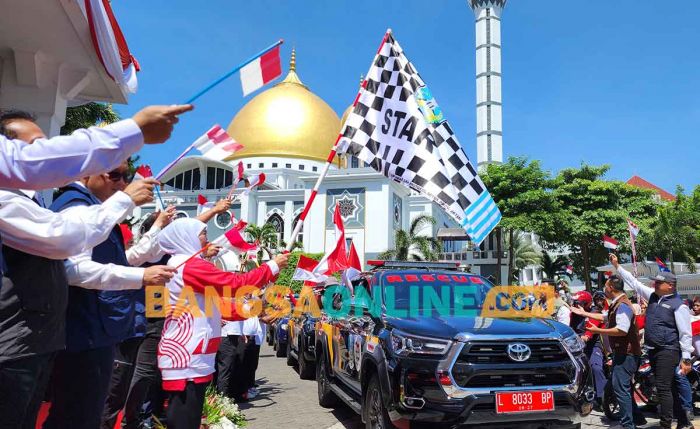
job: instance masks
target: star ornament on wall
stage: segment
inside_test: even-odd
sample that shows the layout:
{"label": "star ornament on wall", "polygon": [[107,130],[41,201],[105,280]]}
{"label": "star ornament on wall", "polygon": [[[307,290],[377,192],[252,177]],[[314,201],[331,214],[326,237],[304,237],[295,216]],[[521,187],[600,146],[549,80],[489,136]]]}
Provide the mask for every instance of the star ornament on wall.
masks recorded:
{"label": "star ornament on wall", "polygon": [[356,219],[358,215],[359,210],[364,207],[360,204],[359,195],[355,195],[351,194],[346,190],[339,196],[335,199],[334,203],[330,205],[328,209],[331,214],[333,213],[335,208],[335,204],[338,204],[340,213],[343,221],[347,221],[349,219]]}

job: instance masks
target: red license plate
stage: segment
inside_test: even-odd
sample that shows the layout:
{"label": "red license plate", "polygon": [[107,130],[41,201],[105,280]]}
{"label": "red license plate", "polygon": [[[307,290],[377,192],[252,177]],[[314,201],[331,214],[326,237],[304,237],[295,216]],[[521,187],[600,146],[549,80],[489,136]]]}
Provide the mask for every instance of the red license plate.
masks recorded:
{"label": "red license plate", "polygon": [[496,393],[496,413],[518,413],[527,412],[550,411],[554,410],[554,396],[552,391],[528,391],[524,392],[512,392]]}

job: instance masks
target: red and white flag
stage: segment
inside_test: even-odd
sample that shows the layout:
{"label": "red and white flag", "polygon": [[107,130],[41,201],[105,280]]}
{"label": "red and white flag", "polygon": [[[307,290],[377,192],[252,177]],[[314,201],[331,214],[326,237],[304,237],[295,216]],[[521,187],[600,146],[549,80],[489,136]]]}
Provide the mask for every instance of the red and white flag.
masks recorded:
{"label": "red and white flag", "polygon": [[308,281],[316,283],[323,283],[329,277],[318,268],[319,262],[303,255],[300,255],[295,271],[292,278],[295,280]]}
{"label": "red and white flag", "polygon": [[604,235],[603,237],[603,241],[604,247],[609,249],[614,250],[618,248],[619,242],[611,237]]}
{"label": "red and white flag", "polygon": [[566,274],[570,276],[573,275],[573,266],[571,265],[567,265],[566,268]]}
{"label": "red and white flag", "polygon": [[235,181],[234,182],[233,187],[236,187],[238,183],[244,179],[244,166],[241,160],[238,164],[237,167],[237,173],[238,173]]}
{"label": "red and white flag", "polygon": [[362,270],[362,266],[358,255],[353,242],[351,242],[349,250],[348,260],[347,263],[348,263],[347,268],[343,271],[342,276],[343,283],[348,287],[354,296],[354,289],[352,284],[352,280],[356,279],[361,274]]}
{"label": "red and white flag", "polygon": [[241,234],[239,229],[235,228],[232,228],[223,235],[211,242],[212,245],[218,245],[225,249],[239,253],[246,252],[253,250],[257,250],[258,246],[256,243],[247,243]]}
{"label": "red and white flag", "polygon": [[340,212],[339,205],[336,205],[333,218],[335,229],[335,246],[328,254],[327,252],[318,264],[320,272],[330,275],[345,269],[349,266],[348,262],[343,220]]}
{"label": "red and white flag", "polygon": [[148,165],[142,164],[135,170],[134,179],[135,180],[142,180],[150,177],[154,177],[154,175],[150,166]]}
{"label": "red and white flag", "polygon": [[640,231],[639,227],[635,224],[629,219],[627,220],[628,224],[628,229],[630,233],[631,236],[635,239],[636,239]]}
{"label": "red and white flag", "polygon": [[196,140],[194,147],[201,152],[204,157],[214,160],[221,161],[243,148],[243,145],[237,142],[223,129],[217,124]]}
{"label": "red and white flag", "polygon": [[247,225],[247,224],[248,223],[243,220],[236,220],[235,217],[232,217],[233,227],[238,230],[240,231],[244,230]]}
{"label": "red and white flag", "polygon": [[206,197],[200,194],[198,196],[197,217],[198,216],[203,212],[211,209],[215,206],[215,202],[209,202]]}
{"label": "red and white flag", "polygon": [[241,195],[246,195],[250,193],[255,187],[260,186],[265,182],[266,177],[264,173],[259,174],[250,176],[246,179],[247,185],[241,192]]}
{"label": "red and white flag", "polygon": [[281,75],[281,69],[280,50],[278,46],[256,58],[240,70],[240,77],[244,97],[255,91]]}

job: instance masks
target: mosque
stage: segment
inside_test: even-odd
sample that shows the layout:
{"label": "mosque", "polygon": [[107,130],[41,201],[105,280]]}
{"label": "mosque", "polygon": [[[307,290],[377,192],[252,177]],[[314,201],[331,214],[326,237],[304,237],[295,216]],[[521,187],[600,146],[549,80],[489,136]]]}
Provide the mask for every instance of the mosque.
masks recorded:
{"label": "mosque", "polygon": [[[287,75],[283,80],[252,98],[233,118],[227,129],[228,133],[245,147],[222,163],[199,156],[190,156],[183,159],[163,177],[163,197],[167,205],[170,201],[178,205],[178,216],[196,216],[198,194],[204,195],[210,202],[226,197],[231,189],[238,162],[242,162],[247,174],[266,173],[265,183],[246,196],[235,190],[236,199],[229,213],[221,214],[211,221],[208,227],[210,239],[222,234],[232,226],[231,216],[261,226],[268,222],[275,228],[279,241],[287,243],[343,123],[350,110],[348,106],[341,119],[327,103],[304,84],[297,72],[295,54],[293,50]],[[413,219],[423,213],[434,217],[438,223],[433,227],[419,232],[425,235],[438,236],[445,231],[462,230],[436,204],[385,177],[352,157],[337,159],[320,187],[319,193],[308,215],[299,238],[305,252],[324,253],[335,242],[332,216],[335,205],[339,204],[348,243],[353,242],[363,263],[394,247],[395,230],[408,230]],[[465,258],[460,262],[470,265],[473,272],[489,275],[495,272],[495,259],[488,242],[474,250],[466,240],[447,242],[443,259],[463,251]]]}

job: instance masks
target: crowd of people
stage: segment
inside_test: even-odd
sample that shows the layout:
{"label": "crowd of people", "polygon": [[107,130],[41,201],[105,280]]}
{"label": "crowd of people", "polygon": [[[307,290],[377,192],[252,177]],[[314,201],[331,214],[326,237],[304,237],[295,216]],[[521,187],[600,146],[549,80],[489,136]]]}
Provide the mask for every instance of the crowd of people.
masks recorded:
{"label": "crowd of people", "polygon": [[[700,356],[700,350],[693,345],[700,346],[700,335],[693,336],[691,325],[693,320],[700,320],[700,297],[693,301],[693,316],[688,305],[678,294],[676,288],[676,276],[669,272],[661,272],[652,279],[652,287],[646,286],[620,265],[616,255],[611,254],[609,259],[616,271],[606,280],[603,290],[591,294],[585,290],[569,295],[564,288],[560,288],[563,297],[555,316],[557,320],[570,326],[580,337],[585,344],[584,349],[591,367],[596,395],[596,408],[602,407],[605,385],[610,382],[619,408],[620,423],[623,428],[628,429],[646,424],[646,420],[638,409],[633,388],[633,379],[639,367],[643,352],[647,354],[652,368],[659,406],[660,424],[662,428],[671,428],[675,417],[678,429],[693,429],[694,410],[691,386],[686,376],[691,370],[692,356]],[[605,375],[606,358],[610,359],[610,381]],[[625,291],[625,285],[634,292],[634,296],[629,297]]]}
{"label": "crowd of people", "polygon": [[[149,216],[136,236],[122,223],[135,207],[152,201],[156,179],[132,180],[127,158],[144,145],[166,142],[180,115],[192,109],[191,105],[146,107],[131,118],[110,125],[77,131],[71,135],[48,139],[30,114],[12,109],[0,112],[0,272],[0,427],[34,429],[42,401],[47,398],[52,402],[43,428],[114,428],[119,412],[123,412],[122,427],[141,428],[142,406],[149,403],[156,415],[166,399],[168,428],[199,428],[206,389],[218,368],[218,390],[242,401],[255,395],[255,368],[267,315],[246,319],[234,309],[230,321],[223,323],[225,339],[222,343],[222,319],[218,309],[205,317],[193,317],[190,307],[177,308],[185,285],[192,289],[200,308],[204,308],[204,287],[235,290],[244,285],[263,286],[274,281],[287,262],[288,255],[280,255],[245,274],[220,271],[210,260],[220,249],[207,243],[206,222],[231,206],[226,198],[194,219],[174,219],[174,206]],[[165,318],[146,317],[144,286],[166,285],[171,309]],[[57,187],[51,207],[46,207],[40,190]],[[190,258],[203,247],[208,247],[202,258]]]}

